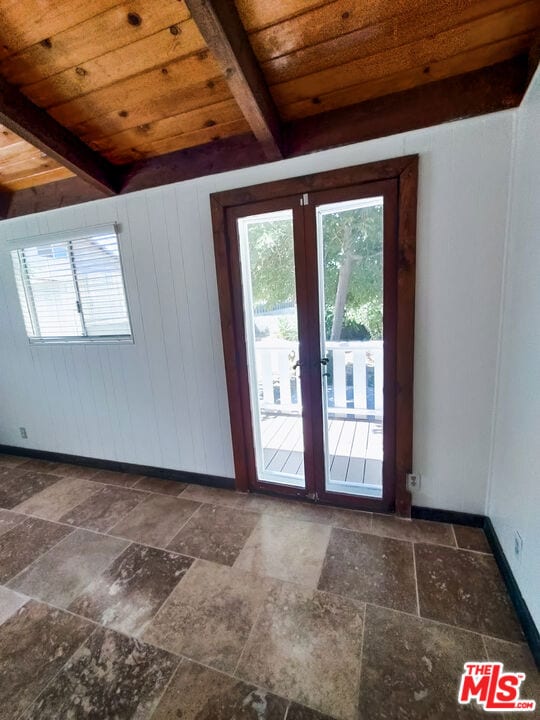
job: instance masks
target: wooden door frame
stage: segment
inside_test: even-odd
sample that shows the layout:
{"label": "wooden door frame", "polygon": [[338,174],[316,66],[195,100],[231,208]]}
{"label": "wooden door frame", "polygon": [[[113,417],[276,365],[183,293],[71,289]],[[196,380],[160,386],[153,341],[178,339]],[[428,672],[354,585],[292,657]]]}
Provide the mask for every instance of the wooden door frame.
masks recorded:
{"label": "wooden door frame", "polygon": [[[215,193],[210,196],[219,301],[236,480],[236,488],[240,491],[249,491],[253,467],[250,413],[246,415],[242,375],[247,369],[245,338],[238,325],[236,281],[238,269],[230,233],[229,216],[239,206],[325,190],[395,179],[398,187],[397,240],[397,313],[395,391],[395,449],[394,500],[387,504],[368,498],[362,498],[365,509],[392,511],[401,516],[410,516],[411,497],[406,488],[406,474],[412,471],[414,332],[416,233],[418,171],[418,155],[411,155],[382,161]],[[301,494],[292,489],[292,494]]]}

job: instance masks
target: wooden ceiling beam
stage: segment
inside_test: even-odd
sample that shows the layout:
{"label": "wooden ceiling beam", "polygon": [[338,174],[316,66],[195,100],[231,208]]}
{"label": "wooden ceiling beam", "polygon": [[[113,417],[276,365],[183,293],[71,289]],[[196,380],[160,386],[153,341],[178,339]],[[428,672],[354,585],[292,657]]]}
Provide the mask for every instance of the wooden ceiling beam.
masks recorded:
{"label": "wooden ceiling beam", "polygon": [[[359,142],[515,107],[520,103],[528,83],[528,57],[524,55],[489,67],[415,88],[289,123],[283,129],[285,157],[294,157]],[[266,159],[259,144],[249,135],[235,136],[214,142],[137,162],[127,169],[122,193],[195,178],[264,163]]]}
{"label": "wooden ceiling beam", "polygon": [[535,74],[538,67],[540,63],[540,32],[535,37],[533,44],[531,46],[528,57],[529,61],[528,78],[530,82]]}
{"label": "wooden ceiling beam", "polygon": [[221,139],[210,143],[173,152],[133,163],[126,172],[122,193],[135,191],[173,182],[178,182],[228,171],[231,167],[231,160],[236,169],[262,164],[268,161],[259,142],[250,133]]}
{"label": "wooden ceiling beam", "polygon": [[5,190],[0,190],[0,220],[7,218],[9,216],[9,212],[12,196],[12,192]]}
{"label": "wooden ceiling beam", "polygon": [[279,113],[271,95],[234,3],[230,0],[186,0],[186,4],[212,54],[220,66],[235,99],[255,136],[260,143],[268,160],[278,160],[283,158],[281,124]]}
{"label": "wooden ceiling beam", "polygon": [[42,212],[51,209],[66,207],[104,198],[109,195],[90,185],[77,176],[71,178],[12,192],[6,216],[10,218]]}
{"label": "wooden ceiling beam", "polygon": [[119,170],[59,123],[44,110],[35,105],[15,87],[0,76],[0,123],[56,161],[73,172],[90,185],[107,195],[117,194],[121,184],[121,174]]}
{"label": "wooden ceiling beam", "polygon": [[295,157],[313,152],[441,124],[447,122],[486,114],[518,106],[528,86],[529,61],[526,54],[485,68],[359,103],[294,121],[286,126],[286,157]]}
{"label": "wooden ceiling beam", "polygon": [[[352,106],[291,123],[285,127],[286,157],[292,157],[363,141],[511,108],[519,105],[528,85],[528,57],[524,55],[493,66]],[[138,162],[125,169],[124,184],[120,192],[125,193],[261,164],[268,161],[256,139],[249,134],[237,136]],[[103,195],[77,178],[73,178],[46,185],[13,192],[8,216],[13,217],[92,200]]]}

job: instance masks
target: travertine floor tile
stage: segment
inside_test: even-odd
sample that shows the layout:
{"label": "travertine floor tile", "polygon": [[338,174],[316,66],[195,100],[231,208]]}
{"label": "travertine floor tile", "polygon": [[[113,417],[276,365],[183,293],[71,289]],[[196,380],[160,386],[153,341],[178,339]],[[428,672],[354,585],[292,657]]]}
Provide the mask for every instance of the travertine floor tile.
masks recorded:
{"label": "travertine floor tile", "polygon": [[313,588],[317,586],[331,531],[331,526],[310,522],[299,521],[268,515],[262,515],[259,522],[235,562],[235,567],[261,575],[298,583]]}
{"label": "travertine floor tile", "polygon": [[420,610],[422,616],[510,641],[521,641],[523,637],[516,615],[493,557],[479,553],[431,545],[417,544],[415,548]]}
{"label": "travertine floor tile", "polygon": [[36,458],[28,459],[18,467],[22,470],[26,472],[34,472],[53,473],[54,471],[60,464],[55,462]]}
{"label": "travertine floor tile", "polygon": [[69,658],[94,629],[93,625],[83,619],[31,600],[0,626],[0,716],[0,720],[14,720],[33,701],[59,671]]}
{"label": "travertine floor tile", "polygon": [[478,528],[458,525],[453,525],[457,543],[459,548],[482,552],[491,554],[491,549],[484,531],[482,528]]}
{"label": "travertine floor tile", "polygon": [[106,532],[119,522],[140,503],[148,497],[147,493],[140,492],[127,488],[112,486],[97,486],[99,490],[63,515],[59,521],[99,532]]}
{"label": "travertine floor tile", "polygon": [[186,483],[176,481],[148,476],[144,476],[133,486],[137,489],[143,490],[151,492],[170,495],[177,496],[187,487]]}
{"label": "travertine floor tile", "polygon": [[0,586],[0,625],[10,617],[23,605],[28,601],[27,597],[13,591],[6,587]]}
{"label": "travertine floor tile", "polygon": [[291,703],[285,720],[333,720],[333,717],[319,712],[297,703]]}
{"label": "travertine floor tile", "polygon": [[0,582],[5,583],[19,573],[69,534],[72,530],[67,527],[36,518],[26,518],[12,529],[0,536]]}
{"label": "travertine floor tile", "polygon": [[60,607],[66,608],[76,596],[125,549],[128,543],[123,540],[93,533],[83,530],[75,530],[50,550],[39,558],[22,572],[10,581],[9,587],[23,593]]}
{"label": "travertine floor tile", "polygon": [[378,720],[400,718],[411,720],[453,720],[470,717],[478,718],[484,714],[473,706],[458,706],[457,695],[464,663],[469,660],[481,660],[485,658],[485,653],[480,635],[383,608],[367,605],[360,688],[359,717],[363,720]]}
{"label": "travertine floor tile", "polygon": [[188,500],[162,495],[150,494],[110,530],[111,534],[127,538],[140,543],[165,548],[180,529],[199,507],[199,503]]}
{"label": "travertine floor tile", "polygon": [[331,524],[335,508],[327,506],[296,500],[252,494],[244,495],[239,506],[245,509],[289,519],[310,522],[316,522],[329,525]]}
{"label": "travertine floor tile", "polygon": [[83,465],[62,463],[55,468],[54,474],[61,476],[88,480],[96,476],[99,471],[98,468]]}
{"label": "travertine floor tile", "polygon": [[0,509],[0,536],[25,520],[25,515],[17,514],[8,510]]}
{"label": "travertine floor tile", "polygon": [[335,527],[361,532],[372,532],[372,513],[358,511],[338,508],[334,508],[331,517],[331,524]]}
{"label": "travertine floor tile", "polygon": [[254,513],[235,509],[225,506],[209,505],[203,504],[173,539],[168,547],[178,552],[227,565],[232,565],[254,529],[260,516]]}
{"label": "travertine floor tile", "polygon": [[344,720],[352,720],[356,717],[364,609],[364,604],[318,591],[281,583],[268,596],[245,649],[237,670],[238,676],[255,684],[259,684],[279,694]]}
{"label": "travertine floor tile", "polygon": [[60,476],[48,475],[43,473],[25,472],[8,468],[4,474],[0,477],[0,508],[11,509],[30,498],[37,493],[61,480]]}
{"label": "travertine floor tile", "polygon": [[69,610],[128,634],[138,635],[152,618],[192,564],[192,559],[170,552],[133,544],[126,549],[101,575],[90,583],[82,593],[69,605]]}
{"label": "travertine floor tile", "polygon": [[21,465],[29,459],[26,457],[0,453],[0,466],[4,465],[11,467],[16,467]]}
{"label": "travertine floor tile", "polygon": [[180,495],[180,498],[192,500],[199,502],[220,505],[225,505],[231,507],[235,507],[242,503],[247,496],[244,494],[236,492],[233,490],[210,487],[193,484],[187,485]]}
{"label": "travertine floor tile", "polygon": [[418,542],[425,542],[446,545],[455,547],[455,542],[451,524],[414,519],[410,520],[398,518],[392,515],[386,515],[374,514],[373,519],[372,532],[379,535]]}
{"label": "travertine floor tile", "polygon": [[337,529],[333,528],[319,583],[319,589],[351,597],[359,600],[373,603],[413,613],[417,612],[413,551],[411,543],[389,538]]}
{"label": "travertine floor tile", "polygon": [[73,656],[61,671],[47,687],[25,716],[25,720],[95,719],[142,720],[149,718],[169,680],[177,667],[179,660],[165,652],[110,630],[97,628],[88,640]]}
{"label": "travertine floor tile", "polygon": [[259,688],[187,660],[183,660],[160,702],[151,720],[172,720],[178,718],[185,720],[284,720],[287,707],[287,701]]}
{"label": "travertine floor tile", "polygon": [[[540,671],[535,663],[528,646],[524,643],[517,644],[486,637],[484,639],[489,660],[503,663],[505,672],[514,672],[525,673],[526,677],[520,688],[520,698],[528,700],[532,699],[536,701],[536,712],[540,711]],[[510,712],[505,715],[509,719],[519,717],[520,713]],[[522,713],[524,718],[531,713]]]}
{"label": "travertine floor tile", "polygon": [[78,504],[97,492],[100,487],[91,481],[65,477],[60,479],[57,483],[46,488],[14,507],[17,512],[33,515],[48,520],[59,520],[64,514]]}
{"label": "travertine floor tile", "polygon": [[[477,706],[458,706],[457,691],[464,661],[487,658],[503,661],[507,670],[528,673],[520,695],[540,702],[540,675],[534,665],[485,536],[481,529],[380,515],[131,474],[0,455],[0,720],[281,720],[451,720],[484,715]],[[421,615],[417,617],[417,588]]]}
{"label": "travertine floor tile", "polygon": [[144,476],[131,473],[125,473],[117,471],[105,470],[100,470],[97,474],[92,477],[92,480],[106,484],[116,485],[124,487],[133,487],[134,484]]}
{"label": "travertine floor tile", "polygon": [[202,663],[227,672],[233,672],[270,586],[269,582],[250,574],[223,565],[197,560],[177,586],[155,618],[143,634],[145,640],[169,651],[184,655]]}

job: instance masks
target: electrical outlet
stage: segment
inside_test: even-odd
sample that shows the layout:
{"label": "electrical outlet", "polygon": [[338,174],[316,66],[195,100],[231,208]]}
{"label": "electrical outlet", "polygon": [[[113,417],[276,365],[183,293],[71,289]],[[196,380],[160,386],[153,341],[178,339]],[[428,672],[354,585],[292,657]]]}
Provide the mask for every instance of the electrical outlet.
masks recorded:
{"label": "electrical outlet", "polygon": [[514,554],[516,558],[521,559],[522,552],[523,548],[523,540],[519,532],[516,529],[514,532]]}
{"label": "electrical outlet", "polygon": [[19,429],[21,437],[21,438],[25,439],[29,438],[28,437],[27,431],[25,427],[20,427]]}
{"label": "electrical outlet", "polygon": [[406,477],[406,487],[410,492],[414,492],[419,490],[421,485],[421,476],[416,473],[409,473]]}

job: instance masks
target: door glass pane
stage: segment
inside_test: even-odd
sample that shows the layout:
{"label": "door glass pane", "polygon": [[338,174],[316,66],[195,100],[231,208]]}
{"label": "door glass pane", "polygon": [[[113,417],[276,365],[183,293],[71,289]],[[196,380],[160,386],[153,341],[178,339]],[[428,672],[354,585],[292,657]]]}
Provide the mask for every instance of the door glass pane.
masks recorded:
{"label": "door glass pane", "polygon": [[378,497],[382,497],[383,425],[383,197],[373,198],[322,205],[317,208],[317,222],[320,288],[320,313],[322,348],[322,371],[327,491]]}
{"label": "door glass pane", "polygon": [[302,411],[299,371],[295,365],[299,360],[299,352],[292,209],[238,219],[246,338],[254,443],[259,481],[304,487],[304,457]]}

